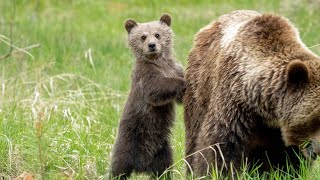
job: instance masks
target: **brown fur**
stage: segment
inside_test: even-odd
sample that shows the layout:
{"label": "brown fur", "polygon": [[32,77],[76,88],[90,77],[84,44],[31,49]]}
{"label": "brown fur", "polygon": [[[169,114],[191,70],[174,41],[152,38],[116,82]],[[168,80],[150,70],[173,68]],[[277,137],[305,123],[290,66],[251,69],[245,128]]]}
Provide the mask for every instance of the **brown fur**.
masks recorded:
{"label": "brown fur", "polygon": [[[294,26],[285,18],[269,14],[262,15],[253,11],[236,11],[229,14],[222,16],[216,21],[201,30],[196,36],[194,45],[189,55],[188,64],[186,75],[187,87],[184,99],[186,134],[186,155],[194,154],[186,159],[196,175],[209,175],[212,169],[208,165],[217,163],[219,169],[223,168],[225,173],[230,170],[230,164],[239,171],[243,159],[249,159],[249,166],[256,162],[263,163],[261,169],[268,170],[273,166],[285,167],[287,153],[290,160],[298,167],[299,160],[295,154],[296,150],[299,155],[299,147],[303,142],[312,138],[320,128],[320,59],[303,45]],[[267,163],[265,154],[267,154],[271,164]],[[211,149],[215,144],[219,144],[219,148]],[[218,152],[220,147],[223,157]]]}
{"label": "brown fur", "polygon": [[[182,67],[176,63],[172,55],[172,45],[173,33],[169,26],[171,23],[170,15],[164,14],[159,21],[139,24],[132,20],[126,21],[125,27],[129,34],[129,45],[137,59],[132,73],[131,88],[120,122],[117,138],[114,146],[112,155],[111,172],[112,177],[119,177],[123,179],[127,178],[133,171],[140,172],[145,172],[157,176],[161,175],[164,171],[172,165],[172,150],[170,144],[170,128],[175,118],[174,103],[176,101],[180,102],[185,89],[185,82]],[[150,44],[155,45],[150,48]]]}

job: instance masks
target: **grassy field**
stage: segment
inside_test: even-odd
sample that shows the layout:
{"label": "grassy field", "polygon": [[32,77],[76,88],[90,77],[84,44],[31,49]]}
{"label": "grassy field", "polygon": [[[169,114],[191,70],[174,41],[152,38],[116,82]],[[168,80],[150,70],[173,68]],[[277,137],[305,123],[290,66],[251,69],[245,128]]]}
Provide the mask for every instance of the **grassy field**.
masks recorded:
{"label": "grassy field", "polygon": [[[221,15],[237,9],[251,9],[263,12],[274,12],[287,17],[299,28],[302,39],[314,52],[320,54],[320,46],[314,46],[320,43],[319,32],[320,28],[319,17],[320,2],[318,0],[294,1],[286,0],[282,1],[268,0],[259,1],[247,0],[211,1],[207,0],[195,1],[182,0],[176,1],[138,1],[72,0],[68,1],[42,0],[0,0],[0,56],[5,55],[9,48],[6,37],[10,37],[10,24],[12,24],[12,37],[13,43],[16,47],[29,49],[27,54],[15,48],[11,56],[0,62],[0,178],[8,179],[31,175],[37,179],[105,179],[108,174],[108,168],[110,160],[110,152],[116,135],[118,122],[130,86],[130,73],[133,65],[134,59],[127,46],[127,34],[124,28],[124,20],[130,17],[140,22],[159,19],[163,12],[169,12],[172,16],[172,26],[175,33],[175,50],[177,59],[186,67],[187,56],[192,44],[194,34],[202,27]],[[177,119],[173,130],[172,141],[175,161],[174,172],[175,179],[184,179],[185,169],[183,160],[184,154],[184,129],[182,108],[179,106]],[[302,178],[307,179],[320,179],[320,162],[316,162],[310,171],[306,170]],[[243,179],[261,179],[256,175],[242,175]],[[291,179],[290,176],[282,177],[276,174],[272,175],[277,179]],[[147,177],[134,175],[133,180]]]}

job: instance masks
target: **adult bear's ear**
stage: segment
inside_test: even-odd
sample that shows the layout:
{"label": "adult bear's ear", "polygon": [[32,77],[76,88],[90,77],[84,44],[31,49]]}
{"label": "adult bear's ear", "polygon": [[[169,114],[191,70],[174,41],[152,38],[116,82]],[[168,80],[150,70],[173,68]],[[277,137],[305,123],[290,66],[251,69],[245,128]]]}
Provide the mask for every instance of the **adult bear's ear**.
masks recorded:
{"label": "adult bear's ear", "polygon": [[171,24],[171,16],[168,14],[166,13],[162,15],[160,19],[160,22],[162,22],[168,25],[169,27]]}
{"label": "adult bear's ear", "polygon": [[287,65],[286,70],[286,78],[288,83],[297,85],[301,85],[306,83],[309,82],[309,70],[306,64],[299,60],[293,60]]}
{"label": "adult bear's ear", "polygon": [[131,31],[133,27],[137,26],[137,23],[132,19],[128,19],[127,21],[126,19],[125,26],[125,27],[128,33],[130,33],[130,31]]}

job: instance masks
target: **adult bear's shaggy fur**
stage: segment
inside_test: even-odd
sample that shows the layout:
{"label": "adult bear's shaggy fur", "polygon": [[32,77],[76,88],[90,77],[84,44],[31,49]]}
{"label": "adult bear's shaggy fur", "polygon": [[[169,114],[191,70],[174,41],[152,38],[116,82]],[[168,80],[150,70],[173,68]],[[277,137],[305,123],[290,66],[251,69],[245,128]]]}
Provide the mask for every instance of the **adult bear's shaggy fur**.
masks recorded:
{"label": "adult bear's shaggy fur", "polygon": [[221,17],[201,30],[196,36],[193,47],[189,56],[186,75],[187,87],[184,99],[186,134],[186,149],[187,161],[197,176],[208,175],[212,172],[212,166],[216,165],[225,172],[230,171],[231,167],[240,170],[244,159],[250,165],[262,163],[261,170],[269,170],[273,165],[284,169],[288,158],[297,169],[300,162],[297,156],[300,152],[300,146],[304,141],[311,140],[320,127],[320,58],[306,48],[300,39],[296,28],[285,18],[271,14],[260,14],[254,11],[243,10],[230,13]]}

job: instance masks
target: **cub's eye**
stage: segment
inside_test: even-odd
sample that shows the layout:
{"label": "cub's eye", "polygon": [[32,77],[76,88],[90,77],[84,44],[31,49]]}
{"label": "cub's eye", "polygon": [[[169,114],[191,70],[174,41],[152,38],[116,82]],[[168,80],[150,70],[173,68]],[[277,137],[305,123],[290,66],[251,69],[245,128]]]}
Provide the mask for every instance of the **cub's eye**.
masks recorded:
{"label": "cub's eye", "polygon": [[143,40],[147,39],[146,38],[146,36],[144,35],[140,38]]}
{"label": "cub's eye", "polygon": [[160,36],[157,32],[155,35],[156,38],[160,38]]}

